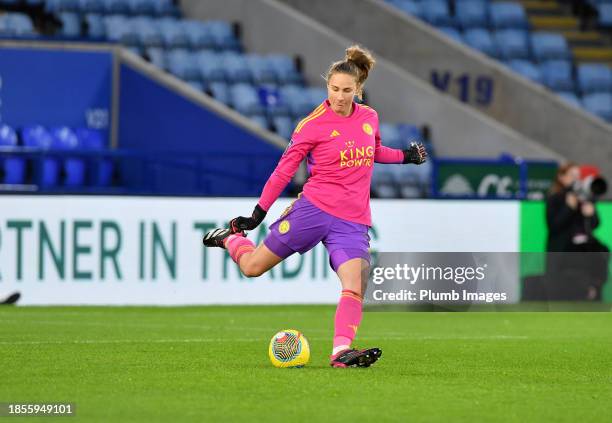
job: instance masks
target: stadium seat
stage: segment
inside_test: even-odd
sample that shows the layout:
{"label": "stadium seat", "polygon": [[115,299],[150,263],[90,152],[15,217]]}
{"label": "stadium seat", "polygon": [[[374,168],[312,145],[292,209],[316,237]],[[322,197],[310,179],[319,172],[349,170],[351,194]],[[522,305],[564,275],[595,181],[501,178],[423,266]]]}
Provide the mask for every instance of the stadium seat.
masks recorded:
{"label": "stadium seat", "polygon": [[104,12],[107,14],[118,14],[125,15],[129,13],[129,6],[127,1],[123,0],[103,0],[104,8]]}
{"label": "stadium seat", "polygon": [[612,122],[612,93],[596,93],[587,95],[582,98],[582,103],[585,109],[594,114],[599,116],[607,121]]}
{"label": "stadium seat", "polygon": [[[81,158],[68,157],[62,160],[62,165],[64,177],[63,185],[69,187],[79,187],[84,185],[85,179],[85,160]],[[81,147],[79,139],[76,135],[70,128],[64,126],[52,129],[51,134],[55,139],[54,144],[58,150],[59,149],[67,151],[79,149]]]}
{"label": "stadium seat", "polygon": [[398,124],[397,127],[400,134],[401,144],[401,148],[408,148],[411,142],[423,142],[422,136],[420,131],[418,127],[412,124],[402,123],[404,124]]}
{"label": "stadium seat", "polygon": [[465,43],[471,47],[476,49],[492,57],[496,57],[498,54],[497,48],[489,31],[484,29],[476,28],[465,31],[463,38]]}
{"label": "stadium seat", "polygon": [[460,0],[456,2],[456,12],[455,12],[457,23],[462,29],[477,28],[485,28],[488,24],[488,5],[484,1],[478,0]]}
{"label": "stadium seat", "polygon": [[175,18],[165,17],[156,21],[158,28],[160,32],[166,48],[186,48],[190,47],[190,40],[184,27]]}
{"label": "stadium seat", "polygon": [[382,198],[397,198],[399,194],[395,176],[393,171],[389,169],[389,165],[385,165],[375,164],[373,170],[371,186],[372,191],[375,197]]}
{"label": "stadium seat", "polygon": [[291,118],[287,116],[273,116],[272,119],[272,123],[278,135],[288,140],[290,139],[294,128],[292,122]]}
{"label": "stadium seat", "polygon": [[496,42],[500,57],[505,60],[520,59],[529,59],[529,50],[528,46],[527,33],[521,30],[515,30],[511,29],[509,30],[503,30],[495,33],[494,38]]}
{"label": "stadium seat", "polygon": [[570,51],[566,39],[561,35],[557,33],[545,32],[537,32],[531,34],[531,46],[533,55],[536,60],[540,62],[548,60],[564,60],[570,58]]}
{"label": "stadium seat", "polygon": [[260,127],[264,129],[269,129],[269,127],[268,120],[262,115],[253,115],[249,117],[250,120],[254,122]]}
{"label": "stadium seat", "polygon": [[230,86],[229,90],[230,98],[230,104],[239,112],[248,116],[259,115],[263,115],[263,108],[260,102],[258,92],[252,85],[245,83],[241,83]]}
{"label": "stadium seat", "polygon": [[494,2],[490,4],[490,21],[493,28],[497,30],[506,29],[524,29],[528,27],[528,23],[524,7],[519,3],[501,1],[503,2]]}
{"label": "stadium seat", "polygon": [[421,3],[422,11],[422,18],[429,23],[435,26],[453,26],[454,24],[453,18],[451,17],[449,8],[447,2],[442,0],[430,0]]}
{"label": "stadium seat", "polygon": [[572,76],[572,67],[571,62],[554,60],[543,63],[540,65],[540,69],[542,76],[542,82],[549,88],[555,91],[574,91],[574,82]]}
{"label": "stadium seat", "polygon": [[219,50],[232,50],[237,52],[241,51],[241,45],[236,37],[230,24],[225,21],[209,21],[204,24],[206,24],[215,43],[215,47]]}
{"label": "stadium seat", "polygon": [[599,6],[599,18],[598,22],[600,27],[608,29],[612,28],[612,3],[607,4],[603,4]]}
{"label": "stadium seat", "polygon": [[[90,176],[89,179],[92,185],[98,187],[106,187],[111,185],[114,171],[114,163],[108,158],[98,158],[89,162],[88,171]],[[85,128],[78,128],[74,130],[77,137],[82,148],[86,150],[97,151],[104,151],[106,144],[102,137],[102,134],[96,130]]]}
{"label": "stadium seat", "polygon": [[319,106],[322,102],[326,100],[328,95],[326,88],[314,87],[310,87],[306,89],[306,95],[310,102],[311,109],[314,109]]}
{"label": "stadium seat", "polygon": [[215,99],[229,106],[230,102],[229,85],[224,82],[211,82],[208,86],[211,93]]}
{"label": "stadium seat", "polygon": [[154,3],[150,0],[128,0],[128,6],[129,12],[133,15],[139,16],[146,15],[153,15],[155,12],[155,7]]}
{"label": "stadium seat", "polygon": [[81,21],[79,15],[75,13],[67,12],[63,12],[57,16],[60,21],[62,26],[61,31],[62,36],[70,38],[77,38],[81,36]]}
{"label": "stadium seat", "polygon": [[47,0],[45,3],[45,10],[48,12],[53,14],[63,12],[78,12],[80,8],[79,7],[79,0]]}
{"label": "stadium seat", "polygon": [[180,14],[178,8],[173,4],[172,0],[151,0],[155,14],[159,16],[173,16],[178,17]]}
{"label": "stadium seat", "polygon": [[534,82],[541,83],[542,81],[542,75],[540,70],[537,66],[530,62],[525,60],[512,60],[507,63],[510,68],[524,77]]}
{"label": "stadium seat", "polygon": [[252,80],[252,75],[251,70],[245,56],[234,51],[226,51],[221,54],[222,65],[225,70],[226,77],[230,83],[250,83]]}
{"label": "stadium seat", "polygon": [[187,20],[182,22],[183,28],[187,36],[191,48],[197,50],[207,49],[212,50],[215,48],[215,41],[208,26],[202,22],[193,20]]}
{"label": "stadium seat", "polygon": [[140,45],[145,48],[150,47],[162,47],[165,41],[160,29],[151,18],[144,16],[139,17],[131,20],[131,24],[135,29]]}
{"label": "stadium seat", "polygon": [[104,0],[78,0],[78,9],[80,13],[91,14],[103,14],[105,10],[104,7]]}
{"label": "stadium seat", "polygon": [[276,74],[272,65],[266,57],[255,54],[249,54],[245,56],[248,66],[251,71],[253,82],[258,85],[275,85],[277,82]]}
{"label": "stadium seat", "polygon": [[577,73],[577,78],[580,91],[584,94],[588,94],[603,91],[612,91],[612,69],[608,66],[604,64],[582,64],[578,66]]}
{"label": "stadium seat", "polygon": [[294,118],[303,118],[312,111],[311,102],[304,93],[304,91],[302,87],[294,85],[285,85],[280,88],[280,96],[282,101],[289,106],[289,110]]}
{"label": "stadium seat", "polygon": [[97,14],[90,13],[84,16],[87,32],[88,37],[93,38],[97,38],[101,39],[106,38],[106,28],[102,16]]}
{"label": "stadium seat", "polygon": [[120,43],[127,45],[138,45],[139,41],[138,35],[135,29],[130,25],[130,21],[125,16],[119,15],[110,15],[104,17],[105,31],[107,35],[107,40]]}
{"label": "stadium seat", "polygon": [[302,84],[303,80],[301,74],[297,71],[294,60],[290,56],[279,54],[273,54],[268,56],[268,61],[276,73],[277,81],[281,84]]}
{"label": "stadium seat", "polygon": [[201,78],[201,72],[196,59],[189,51],[181,49],[169,51],[166,57],[168,70],[177,77],[186,81],[199,81]]}
{"label": "stadium seat", "polygon": [[422,185],[419,178],[419,172],[416,166],[407,166],[399,165],[397,166],[393,166],[393,170],[396,175],[397,183],[399,190],[399,196],[402,198],[419,198],[423,196]]}
{"label": "stadium seat", "polygon": [[422,7],[420,3],[416,1],[410,0],[394,0],[389,2],[403,12],[410,15],[421,18],[423,13]]}
{"label": "stadium seat", "polygon": [[[51,135],[45,128],[39,125],[27,126],[22,129],[22,137],[24,146],[44,150],[50,150],[56,147],[54,138]],[[35,174],[36,182],[42,187],[50,187],[57,186],[59,177],[59,161],[55,158],[41,158],[35,165]]]}
{"label": "stadium seat", "polygon": [[405,148],[400,132],[397,126],[393,124],[387,123],[379,123],[379,129],[380,135],[383,145],[393,148]]}
{"label": "stadium seat", "polygon": [[260,102],[266,109],[267,113],[270,117],[290,117],[290,111],[288,105],[282,100],[281,95],[279,89],[266,86],[259,86],[258,91]]}
{"label": "stadium seat", "polygon": [[195,60],[200,72],[201,78],[205,81],[210,83],[213,82],[226,82],[226,77],[221,54],[215,52],[203,50],[195,54]]}
{"label": "stadium seat", "polygon": [[[25,181],[25,161],[23,157],[9,156],[4,157],[0,156],[0,169],[2,169],[0,183],[7,184],[23,184]],[[18,147],[18,140],[17,135],[13,128],[5,124],[0,124],[0,146],[5,147]]]}
{"label": "stadium seat", "polygon": [[7,36],[26,37],[30,37],[36,34],[34,30],[33,24],[29,16],[22,13],[8,13],[0,16],[0,33]]}

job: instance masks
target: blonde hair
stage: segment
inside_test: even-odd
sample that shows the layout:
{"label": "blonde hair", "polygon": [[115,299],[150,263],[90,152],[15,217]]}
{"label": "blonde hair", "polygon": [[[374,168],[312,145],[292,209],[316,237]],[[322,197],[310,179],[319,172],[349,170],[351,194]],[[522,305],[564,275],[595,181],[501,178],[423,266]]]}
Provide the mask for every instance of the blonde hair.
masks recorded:
{"label": "blonde hair", "polygon": [[346,49],[344,60],[334,62],[329,68],[324,78],[328,84],[332,75],[338,73],[344,73],[352,76],[355,78],[357,85],[357,95],[361,100],[363,92],[363,87],[368,76],[376,62],[371,52],[357,45],[352,45]]}

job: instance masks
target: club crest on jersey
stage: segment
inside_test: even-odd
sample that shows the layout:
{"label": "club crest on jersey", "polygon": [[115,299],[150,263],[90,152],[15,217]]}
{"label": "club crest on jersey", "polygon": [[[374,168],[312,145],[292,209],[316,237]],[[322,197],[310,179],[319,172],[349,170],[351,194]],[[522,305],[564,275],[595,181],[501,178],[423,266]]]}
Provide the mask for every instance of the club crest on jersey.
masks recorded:
{"label": "club crest on jersey", "polygon": [[364,123],[362,127],[363,130],[366,134],[371,135],[373,134],[373,130],[372,126],[368,123]]}
{"label": "club crest on jersey", "polygon": [[284,220],[280,223],[279,228],[279,232],[282,234],[286,234],[290,229],[290,225],[289,221],[285,220]]}

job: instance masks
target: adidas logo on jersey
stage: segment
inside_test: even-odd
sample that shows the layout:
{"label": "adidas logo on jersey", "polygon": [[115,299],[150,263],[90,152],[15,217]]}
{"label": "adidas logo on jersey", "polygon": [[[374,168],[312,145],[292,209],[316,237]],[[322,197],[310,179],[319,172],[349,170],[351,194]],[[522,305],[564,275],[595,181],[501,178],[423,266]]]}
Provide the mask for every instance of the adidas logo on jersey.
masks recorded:
{"label": "adidas logo on jersey", "polygon": [[340,134],[337,130],[333,130],[330,135],[330,137],[335,137],[340,135]]}

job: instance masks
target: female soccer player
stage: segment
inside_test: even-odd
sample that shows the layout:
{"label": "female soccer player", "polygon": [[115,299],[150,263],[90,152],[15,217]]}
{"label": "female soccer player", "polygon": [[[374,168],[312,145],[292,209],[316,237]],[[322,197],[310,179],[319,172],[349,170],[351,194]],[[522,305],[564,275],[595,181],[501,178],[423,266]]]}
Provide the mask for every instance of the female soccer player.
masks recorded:
{"label": "female soccer player", "polygon": [[[290,142],[279,163],[265,185],[259,201],[250,217],[238,217],[231,220],[228,228],[217,228],[206,234],[203,241],[205,246],[226,248],[245,276],[258,277],[295,252],[303,254],[322,241],[329,253],[331,266],[341,281],[342,291],[335,317],[335,331],[330,361],[331,367],[367,367],[376,361],[383,352],[377,348],[358,350],[352,349],[351,345],[362,319],[362,297],[365,292],[370,257],[368,229],[371,224],[370,201],[370,187],[374,163],[423,163],[427,156],[422,144],[412,144],[408,150],[392,149],[381,145],[378,115],[372,108],[354,102],[354,96],[361,97],[364,84],[375,62],[370,52],[357,46],[347,48],[345,59],[331,64],[326,76],[328,98],[297,125]],[[310,175],[299,196],[270,227],[270,232],[262,244],[256,247],[243,232],[255,229],[264,219],[267,212],[297,171],[299,164],[306,157]]]}

